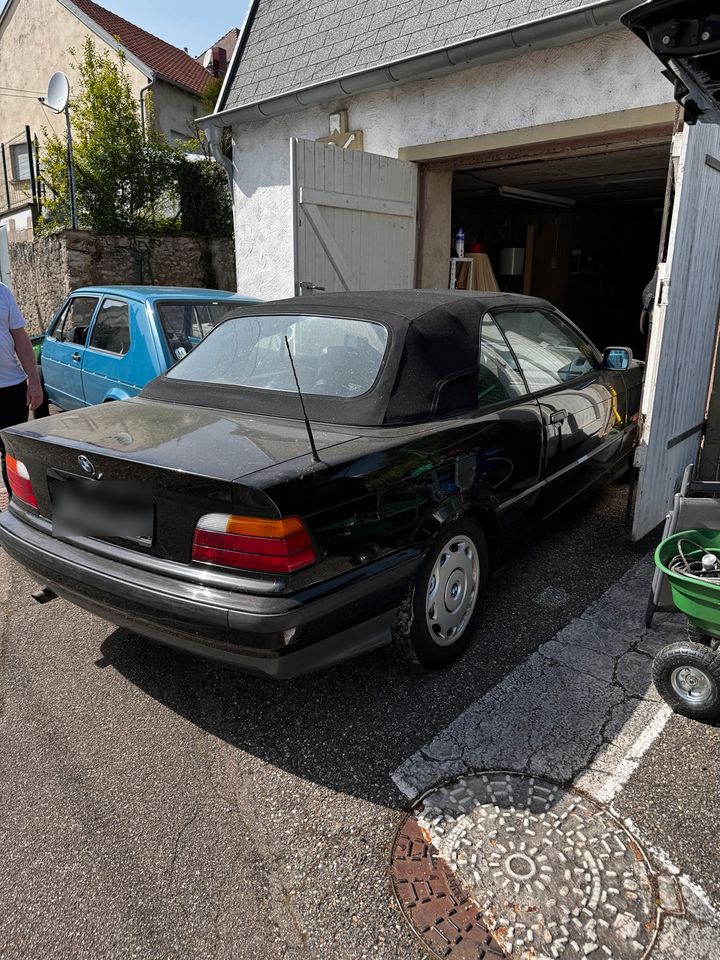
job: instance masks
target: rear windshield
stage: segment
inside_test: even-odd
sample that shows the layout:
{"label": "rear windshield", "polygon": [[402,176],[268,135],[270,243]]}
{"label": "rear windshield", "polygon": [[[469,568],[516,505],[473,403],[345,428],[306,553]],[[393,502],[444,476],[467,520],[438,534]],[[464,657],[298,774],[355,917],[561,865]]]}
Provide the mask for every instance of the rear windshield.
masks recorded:
{"label": "rear windshield", "polygon": [[201,339],[230,314],[236,312],[238,304],[231,301],[213,301],[173,300],[155,303],[155,310],[173,355],[178,359],[184,357]]}
{"label": "rear windshield", "polygon": [[297,390],[285,341],[287,337],[302,393],[334,397],[357,397],[368,391],[377,378],[386,348],[388,336],[387,329],[381,324],[370,321],[335,317],[305,316],[248,316],[231,319],[219,327],[190,354],[166,374],[168,378],[293,393]]}

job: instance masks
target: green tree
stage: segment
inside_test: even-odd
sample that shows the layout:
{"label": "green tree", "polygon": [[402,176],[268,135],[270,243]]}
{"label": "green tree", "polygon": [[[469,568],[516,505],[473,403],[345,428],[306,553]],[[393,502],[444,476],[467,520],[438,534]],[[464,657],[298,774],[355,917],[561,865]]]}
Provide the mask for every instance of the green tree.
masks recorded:
{"label": "green tree", "polygon": [[[170,226],[178,206],[176,180],[177,156],[156,129],[150,96],[147,105],[147,128],[143,130],[139,104],[134,95],[126,71],[124,53],[99,52],[89,38],[82,47],[82,56],[75,61],[79,77],[79,93],[70,103],[73,137],[77,208],[80,227],[104,231],[148,231]],[[54,229],[70,225],[70,211],[66,145],[64,136],[51,135],[46,141],[42,176],[49,190],[44,205],[43,228]]]}

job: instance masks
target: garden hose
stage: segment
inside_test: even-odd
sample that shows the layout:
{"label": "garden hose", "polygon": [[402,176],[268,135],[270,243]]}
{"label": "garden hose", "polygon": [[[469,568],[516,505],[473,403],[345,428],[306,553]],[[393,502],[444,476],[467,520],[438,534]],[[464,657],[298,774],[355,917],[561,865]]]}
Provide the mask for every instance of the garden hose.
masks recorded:
{"label": "garden hose", "polygon": [[[714,552],[689,539],[683,538],[677,541],[678,554],[674,556],[668,565],[669,570],[675,573],[701,580],[711,584],[720,585],[720,557]],[[683,548],[683,544],[688,544],[694,549],[686,553]]]}

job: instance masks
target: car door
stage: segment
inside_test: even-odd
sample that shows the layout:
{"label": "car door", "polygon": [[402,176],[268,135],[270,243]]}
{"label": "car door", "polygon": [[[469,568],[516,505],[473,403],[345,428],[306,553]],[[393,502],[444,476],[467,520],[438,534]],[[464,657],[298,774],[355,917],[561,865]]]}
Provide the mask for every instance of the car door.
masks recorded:
{"label": "car door", "polygon": [[139,391],[155,374],[155,366],[151,364],[143,340],[135,335],[136,320],[135,313],[143,310],[143,305],[117,296],[105,296],[95,315],[83,361],[82,376],[86,404],[99,404],[108,399],[121,399],[136,395]]}
{"label": "car door", "polygon": [[544,483],[544,460],[545,440],[541,409],[536,399],[530,395],[517,361],[504,336],[490,314],[486,312],[481,320],[478,358],[477,419],[483,423],[485,430],[483,441],[475,463],[476,479],[485,494],[490,494],[490,501],[498,519],[502,552],[511,551],[527,538],[528,529],[540,518],[537,505],[542,503]]}
{"label": "car door", "polygon": [[497,308],[493,313],[515,354],[529,390],[540,404],[545,432],[545,472],[544,513],[551,513],[609,472],[622,453],[625,401],[622,377],[603,370],[600,355],[590,342],[559,312],[549,308],[523,307]]}
{"label": "car door", "polygon": [[69,297],[46,337],[42,349],[42,368],[45,385],[51,402],[63,409],[74,409],[85,405],[82,378],[82,364],[86,348],[85,344],[90,326],[99,302],[98,296],[84,294]]}

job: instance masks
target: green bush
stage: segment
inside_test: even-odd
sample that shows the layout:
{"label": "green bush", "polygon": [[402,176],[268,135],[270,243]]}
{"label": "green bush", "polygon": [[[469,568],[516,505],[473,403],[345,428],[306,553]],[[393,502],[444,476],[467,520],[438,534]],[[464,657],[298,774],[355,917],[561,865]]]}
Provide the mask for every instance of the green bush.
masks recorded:
{"label": "green bush", "polygon": [[[172,148],[156,128],[151,95],[146,93],[146,127],[144,131],[140,108],[129,81],[123,53],[99,52],[90,38],[75,63],[79,77],[79,94],[70,101],[78,220],[80,228],[108,232],[146,232],[181,229],[206,234],[229,236],[232,232],[232,206],[224,172],[211,159],[188,160],[181,150]],[[40,232],[51,232],[71,225],[66,142],[64,135],[44,133],[46,137],[41,178],[46,187],[43,214],[37,226]]]}
{"label": "green bush", "polygon": [[232,236],[233,228],[232,200],[224,170],[214,161],[207,159],[190,159],[183,156],[178,159],[177,174],[182,227],[184,231],[208,235],[228,237]]}

